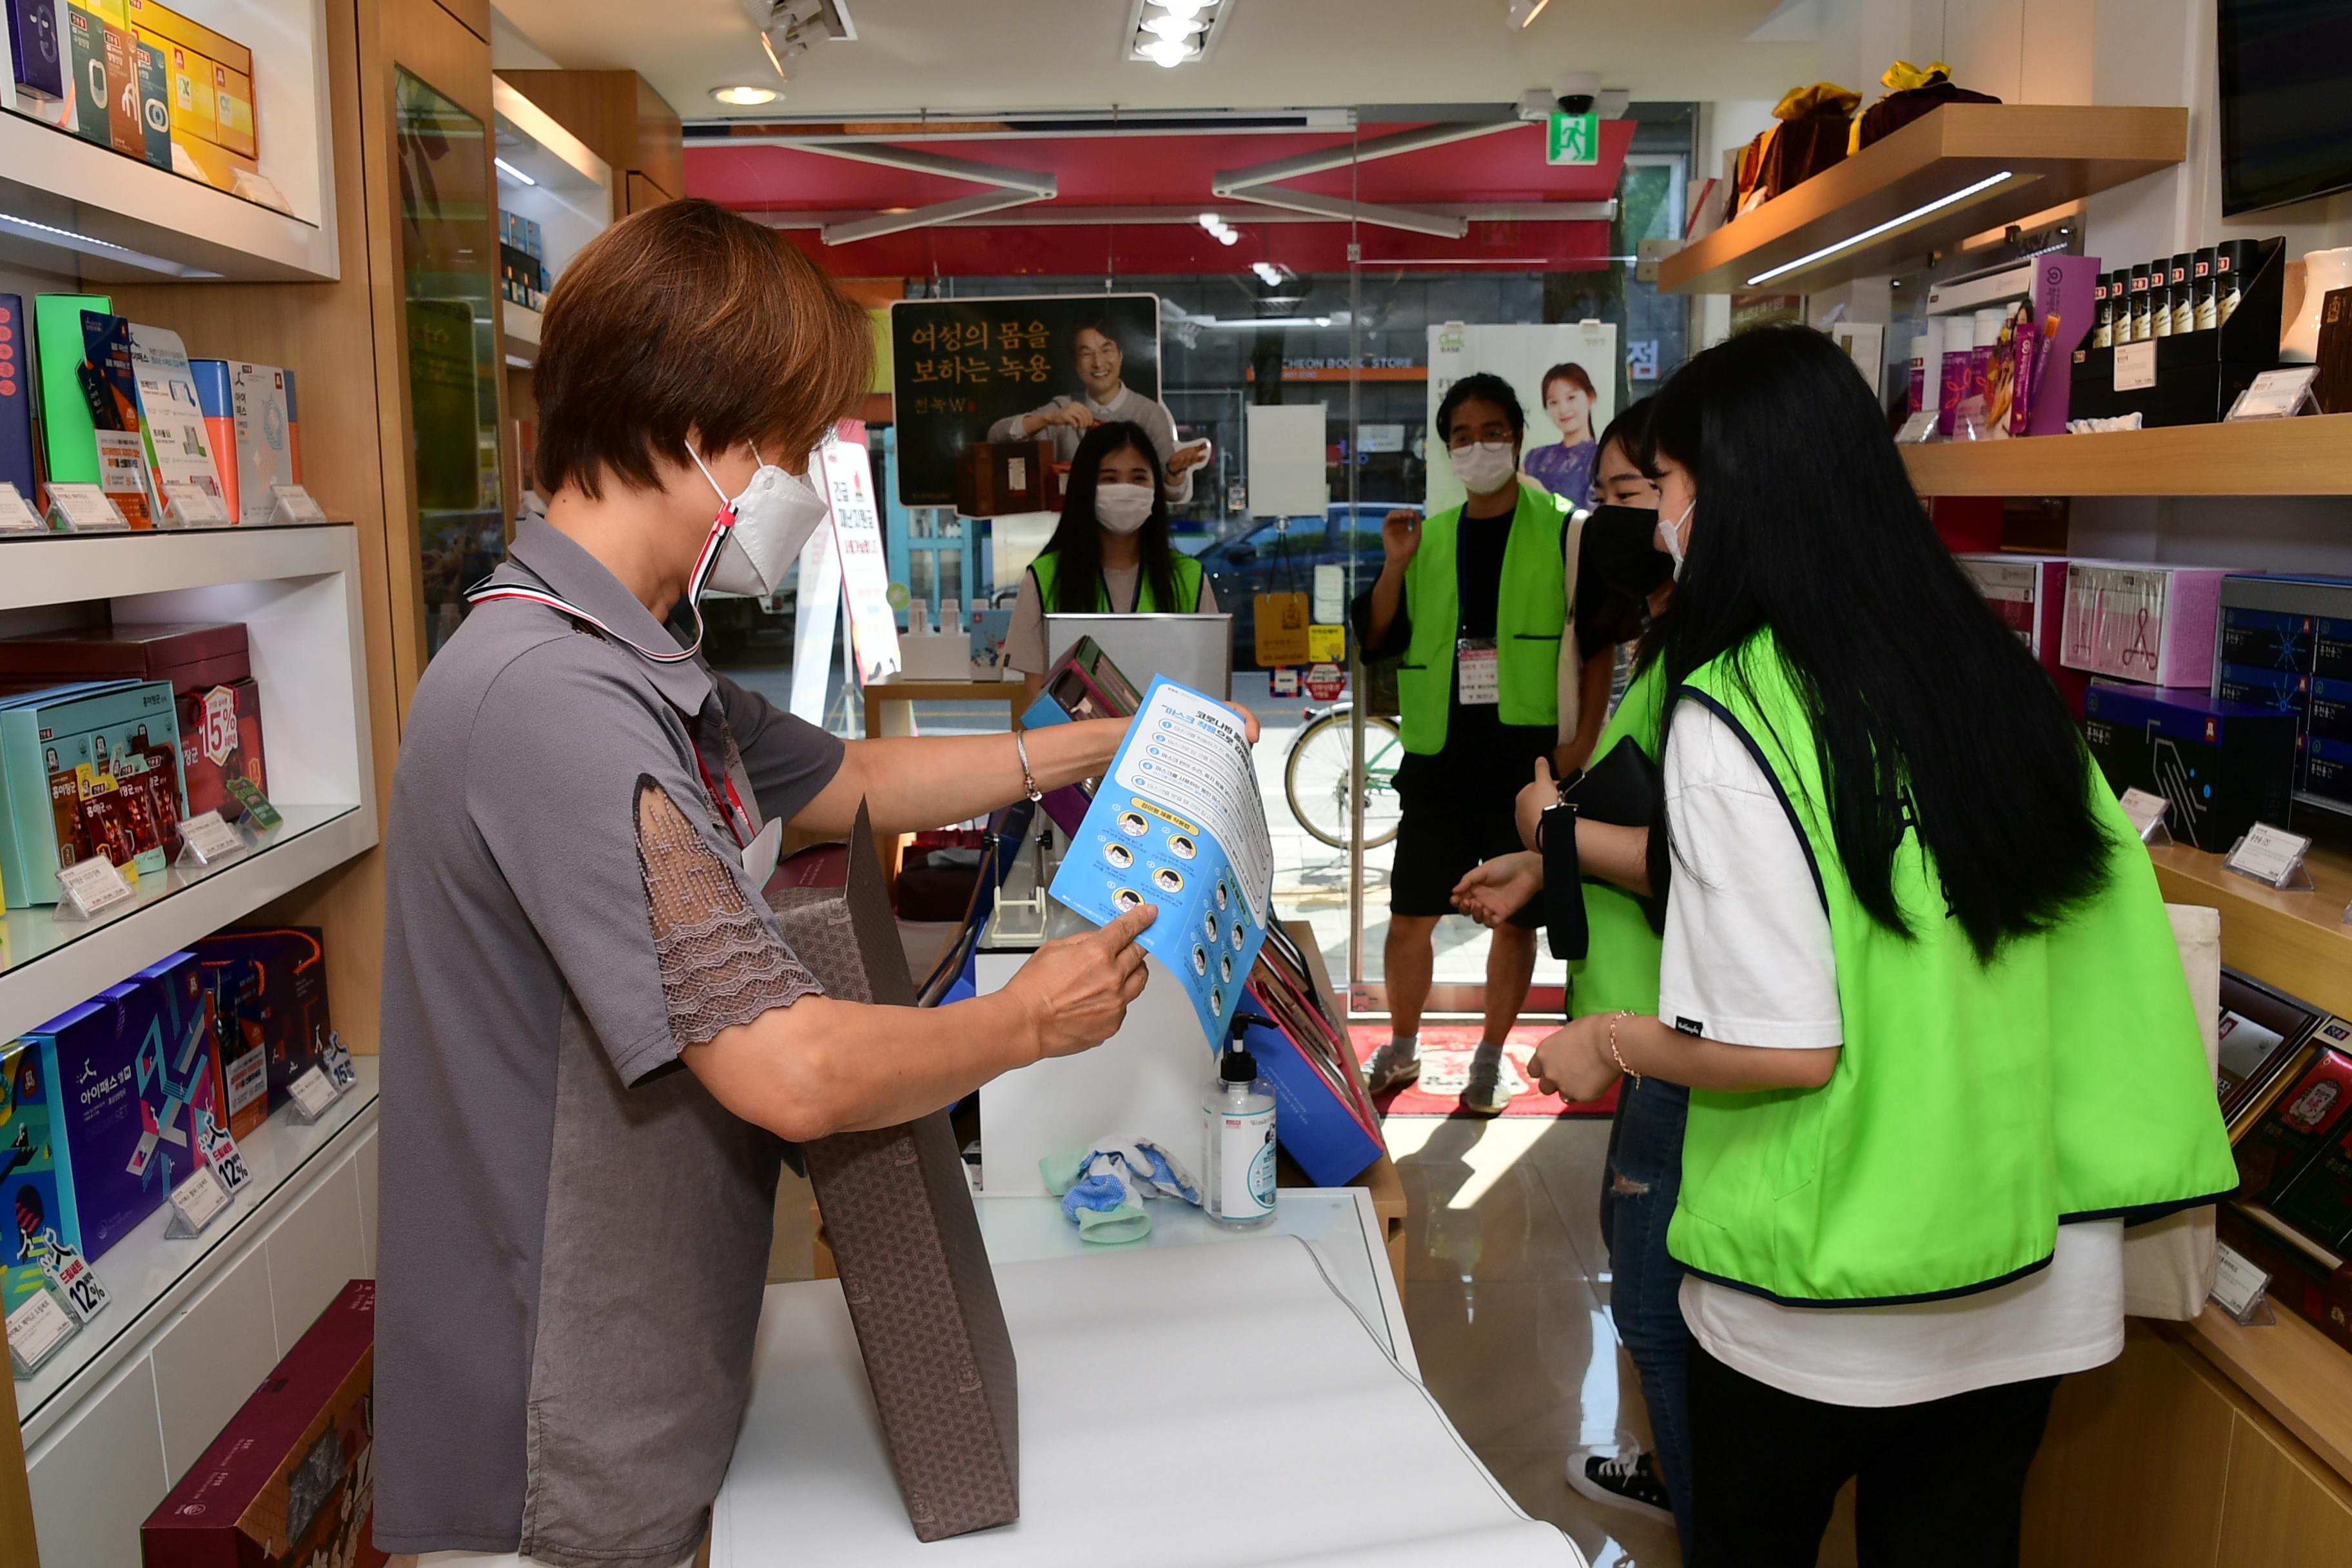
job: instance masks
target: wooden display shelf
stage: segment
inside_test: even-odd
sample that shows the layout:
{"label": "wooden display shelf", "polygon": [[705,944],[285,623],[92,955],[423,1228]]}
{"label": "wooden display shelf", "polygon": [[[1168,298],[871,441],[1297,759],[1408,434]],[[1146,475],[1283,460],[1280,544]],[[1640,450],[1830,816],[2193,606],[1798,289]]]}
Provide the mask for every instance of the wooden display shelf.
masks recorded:
{"label": "wooden display shelf", "polygon": [[1915,487],[1924,496],[2231,496],[2352,494],[2352,413],[2236,424],[2210,424],[2129,431],[1905,447],[1902,451]]}
{"label": "wooden display shelf", "polygon": [[[1682,249],[1661,263],[1658,288],[1665,293],[1811,292],[1867,275],[1888,272],[1963,239],[2181,163],[2188,149],[2186,108],[1954,104],[1942,107]],[[2008,177],[1929,212],[1920,210],[2004,173]]]}
{"label": "wooden display shelf", "polygon": [[2221,914],[2222,962],[2332,1013],[2352,1016],[2352,930],[2341,919],[2352,896],[2352,856],[2315,845],[2306,863],[2316,887],[2313,891],[2280,892],[2221,868],[2221,857],[2175,844],[2150,850],[2162,892],[2168,901],[2219,908]]}
{"label": "wooden display shelf", "polygon": [[2274,1308],[2275,1323],[2245,1327],[2210,1303],[2200,1317],[2185,1323],[2161,1323],[2158,1331],[2189,1343],[2346,1480],[2352,1483],[2352,1356],[2310,1324],[2284,1308]]}

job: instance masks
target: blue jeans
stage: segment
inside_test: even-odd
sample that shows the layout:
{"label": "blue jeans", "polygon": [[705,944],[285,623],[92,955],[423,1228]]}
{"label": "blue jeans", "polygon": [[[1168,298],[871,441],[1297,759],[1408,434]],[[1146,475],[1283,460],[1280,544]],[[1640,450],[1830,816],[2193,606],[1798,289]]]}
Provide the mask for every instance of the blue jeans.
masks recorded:
{"label": "blue jeans", "polygon": [[1600,1213],[1612,1268],[1611,1313],[1617,1332],[1634,1364],[1650,1419],[1656,1464],[1673,1503],[1678,1532],[1685,1542],[1690,1542],[1691,1453],[1686,1375],[1689,1335],[1677,1301],[1684,1268],[1667,1252],[1667,1234],[1679,1190],[1689,1090],[1654,1078],[1623,1082],[1612,1136]]}

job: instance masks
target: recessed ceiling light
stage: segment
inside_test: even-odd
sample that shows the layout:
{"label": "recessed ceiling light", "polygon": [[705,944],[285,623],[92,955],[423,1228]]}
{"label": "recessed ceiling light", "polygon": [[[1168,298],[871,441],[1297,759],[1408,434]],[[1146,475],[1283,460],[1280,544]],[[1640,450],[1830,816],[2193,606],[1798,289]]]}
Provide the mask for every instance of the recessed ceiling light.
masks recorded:
{"label": "recessed ceiling light", "polygon": [[712,89],[709,95],[719,103],[736,106],[758,106],[773,102],[781,96],[776,90],[763,87],[745,85],[735,85]]}
{"label": "recessed ceiling light", "polygon": [[1160,38],[1183,43],[1188,42],[1202,25],[1197,18],[1181,18],[1171,15],[1148,17],[1140,26],[1140,30]]}

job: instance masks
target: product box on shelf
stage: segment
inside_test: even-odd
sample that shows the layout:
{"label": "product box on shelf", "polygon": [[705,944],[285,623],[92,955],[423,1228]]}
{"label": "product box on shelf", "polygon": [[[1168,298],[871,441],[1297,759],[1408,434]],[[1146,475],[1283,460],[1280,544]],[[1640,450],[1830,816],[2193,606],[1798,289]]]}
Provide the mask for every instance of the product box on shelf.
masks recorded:
{"label": "product box on shelf", "polygon": [[130,982],[149,990],[159,1013],[163,1052],[153,1075],[161,1088],[148,1089],[159,1137],[175,1144],[191,1166],[207,1162],[194,1137],[197,1112],[208,1113],[213,1122],[239,1137],[259,1124],[267,1110],[247,1116],[241,1128],[228,1107],[228,1070],[212,997],[201,964],[192,951],[182,951],[136,973]]}
{"label": "product box on shelf", "polygon": [[132,865],[141,875],[163,873],[186,807],[180,783],[179,735],[170,683],[119,680],[43,687],[0,696],[0,778],[5,781],[8,811],[0,825],[0,882],[11,909],[58,902],[57,870],[89,854],[102,852],[119,866]]}
{"label": "product box on shelf", "polygon": [[0,1316],[15,1309],[44,1286],[40,1259],[48,1236],[80,1250],[80,1238],[72,1215],[58,1188],[55,1129],[60,1114],[60,1100],[38,1045],[27,1038],[0,1044]]}
{"label": "product box on shelf", "polygon": [[1054,447],[1043,440],[976,442],[958,455],[955,474],[955,506],[966,516],[983,517],[1047,509]]}
{"label": "product box on shelf", "polygon": [[2295,1060],[2323,1023],[2352,1042],[2352,1026],[2224,964],[2220,974],[2221,1012],[2218,1035],[2217,1090],[2224,1116],[2234,1123]]}
{"label": "product box on shelf", "polygon": [[[86,351],[81,317],[85,311],[111,312],[110,296],[77,294],[38,294],[35,300],[35,348],[38,376],[43,466],[48,483],[97,483],[100,477],[94,424],[80,374]],[[75,6],[73,16],[82,19],[89,15]]]}
{"label": "product box on shelf", "polygon": [[58,1113],[50,1130],[58,1199],[71,1230],[58,1227],[93,1263],[164,1201],[173,1186],[194,1168],[183,1115],[177,1120],[177,1141],[164,1140],[155,1117],[164,1095],[162,1069],[166,1057],[158,994],[134,982],[126,981],[26,1034],[40,1050],[43,1069],[58,1090]]}
{"label": "product box on shelf", "polygon": [[1302,940],[1311,942],[1312,933],[1278,921],[1271,928],[1248,982],[1248,997],[1266,1016],[1246,1025],[1242,1037],[1277,1101],[1276,1137],[1280,1147],[1318,1186],[1339,1186],[1350,1182],[1385,1152],[1377,1113],[1363,1090],[1360,1069],[1340,1015],[1327,993],[1318,965],[1307,960]]}
{"label": "product box on shelf", "polygon": [[38,512],[43,500],[37,488],[32,414],[37,394],[32,375],[31,339],[20,295],[0,292],[0,482],[14,486],[27,506]]}
{"label": "product box on shelf", "polygon": [[2307,797],[2336,809],[2352,812],[2352,743],[2315,734],[2307,740],[2303,784]]}
{"label": "product box on shelf", "polygon": [[141,1561],[146,1568],[380,1568],[389,1560],[373,1543],[373,1370],[374,1281],[348,1282],[141,1526]]}
{"label": "product box on shelf", "polygon": [[241,460],[237,443],[233,378],[229,363],[222,360],[193,359],[189,366],[222,491],[224,510],[232,523],[241,522],[239,479]]}
{"label": "product box on shelf", "polygon": [[80,138],[101,146],[110,144],[110,121],[106,90],[110,84],[107,67],[106,24],[100,10],[92,8],[99,0],[72,0],[66,8],[69,94],[73,112],[68,125]]}
{"label": "product box on shelf", "polygon": [[2069,563],[2060,658],[2064,666],[2092,673],[2162,687],[2209,686],[2212,677],[2220,584],[2229,574],[2223,570],[2130,563],[2075,560]]}
{"label": "product box on shelf", "polygon": [[[1083,720],[1131,717],[1141,706],[1141,696],[1094,639],[1083,637],[1047,675],[1040,693],[1022,716],[1023,728],[1031,729]],[[1093,797],[1091,787],[1083,782],[1047,792],[1042,800],[1048,816],[1065,834],[1076,834]]]}
{"label": "product box on shelf", "polygon": [[38,100],[62,102],[67,93],[64,40],[60,39],[57,0],[0,0],[6,11],[13,84],[18,94],[29,94]]}
{"label": "product box on shelf", "polygon": [[2322,1044],[2234,1144],[2234,1153],[2241,1183],[2234,1194],[2237,1201],[2267,1205],[2290,1185],[2352,1110],[2352,1057]]}
{"label": "product box on shelf", "polygon": [[[2204,310],[2195,313],[2200,328],[2106,348],[2087,345],[2074,351],[2071,390],[2074,417],[2114,417],[2137,413],[2148,427],[2219,422],[2258,374],[2278,365],[2287,256],[2284,238],[2231,241],[2217,248],[2218,277],[2211,326],[2203,325]],[[2154,384],[2118,388],[2117,356],[2152,361]]]}
{"label": "product box on shelf", "polygon": [[258,196],[253,183],[259,171],[253,89],[254,58],[249,48],[154,0],[116,0],[122,6],[124,25],[160,52],[168,91],[166,165],[226,191]]}
{"label": "product box on shelf", "polygon": [[236,453],[238,470],[239,522],[248,526],[268,523],[273,504],[272,485],[300,482],[294,447],[292,377],[279,367],[237,363],[229,365]]}
{"label": "product box on shelf", "polygon": [[2090,751],[2116,795],[2135,787],[2158,795],[2172,804],[2166,824],[2175,837],[2205,851],[2224,852],[2257,821],[2284,824],[2292,791],[2296,745],[2295,721],[2289,715],[2211,697],[2203,688],[2163,689],[2094,680],[2085,692],[2084,732]]}
{"label": "product box on shelf", "polygon": [[1957,558],[2003,623],[2014,630],[2056,685],[2072,712],[2080,718],[2088,676],[2060,662],[2068,561],[2063,557],[1991,553],[1965,553]]}
{"label": "product box on shelf", "polygon": [[130,328],[131,359],[137,387],[146,453],[159,508],[169,502],[168,485],[191,485],[221,507],[224,516],[233,521],[214,454],[192,367],[180,336],[172,331],[133,323]]}
{"label": "product box on shelf", "polygon": [[[285,1102],[292,1080],[322,1059],[331,1026],[321,934],[318,927],[260,928],[231,928],[197,940],[194,946],[212,995],[226,1057],[240,1061],[257,1047],[264,1055],[268,1104],[273,1108]],[[245,1108],[240,1094],[250,1090],[250,1079],[231,1068],[230,1108],[233,1117]]]}

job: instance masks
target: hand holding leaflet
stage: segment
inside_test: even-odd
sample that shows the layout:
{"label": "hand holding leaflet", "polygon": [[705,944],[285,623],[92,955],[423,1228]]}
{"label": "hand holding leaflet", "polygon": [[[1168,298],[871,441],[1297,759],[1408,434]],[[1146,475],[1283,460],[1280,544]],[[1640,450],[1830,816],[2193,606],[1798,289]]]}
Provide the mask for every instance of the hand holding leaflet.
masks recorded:
{"label": "hand holding leaflet", "polygon": [[1247,718],[1228,705],[1162,679],[1155,679],[1051,886],[1051,895],[1087,919],[1104,924],[1148,902],[1159,915],[1137,943],[1163,963],[1187,989],[1212,1048],[1223,1044],[1265,935],[1271,898],[1272,847],[1250,754]]}

